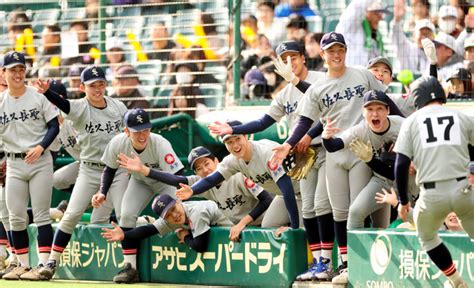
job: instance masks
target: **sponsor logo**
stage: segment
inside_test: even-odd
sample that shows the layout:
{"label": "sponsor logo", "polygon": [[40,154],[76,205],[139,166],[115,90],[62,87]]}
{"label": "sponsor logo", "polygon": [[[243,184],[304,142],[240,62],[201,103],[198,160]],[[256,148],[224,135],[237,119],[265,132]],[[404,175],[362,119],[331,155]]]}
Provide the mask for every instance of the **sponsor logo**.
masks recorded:
{"label": "sponsor logo", "polygon": [[[379,234],[374,241],[371,248],[370,253],[370,258],[371,266],[374,272],[378,275],[383,275],[390,263],[392,251],[392,247],[391,242],[389,238],[386,234]],[[384,285],[380,287],[385,287]]]}

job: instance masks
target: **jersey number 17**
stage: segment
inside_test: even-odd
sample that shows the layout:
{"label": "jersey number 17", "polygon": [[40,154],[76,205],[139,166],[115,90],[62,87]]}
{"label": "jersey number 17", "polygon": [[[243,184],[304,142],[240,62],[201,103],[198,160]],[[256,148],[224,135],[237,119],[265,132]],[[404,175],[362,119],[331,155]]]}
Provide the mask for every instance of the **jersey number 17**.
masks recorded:
{"label": "jersey number 17", "polygon": [[441,145],[460,145],[460,133],[459,120],[456,114],[450,113],[446,113],[446,115],[442,115],[419,117],[418,121],[419,125],[420,135],[423,148],[433,147]]}

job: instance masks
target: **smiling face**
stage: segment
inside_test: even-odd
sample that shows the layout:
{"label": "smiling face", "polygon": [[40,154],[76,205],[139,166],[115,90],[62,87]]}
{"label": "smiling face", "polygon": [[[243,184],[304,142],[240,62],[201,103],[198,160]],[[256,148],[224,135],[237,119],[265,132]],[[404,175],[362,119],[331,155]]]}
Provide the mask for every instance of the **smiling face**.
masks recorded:
{"label": "smiling face", "polygon": [[236,135],[230,137],[226,139],[224,144],[229,152],[234,156],[245,161],[249,161],[251,157],[251,148],[250,143],[246,136],[247,135]]}
{"label": "smiling face", "polygon": [[388,118],[389,110],[388,106],[382,104],[374,103],[363,108],[363,115],[369,127],[373,132],[378,133],[384,132],[388,129],[389,125]]}
{"label": "smiling face", "polygon": [[385,85],[388,85],[392,80],[392,76],[391,72],[389,68],[386,64],[382,63],[377,63],[372,66],[369,70],[375,77]]}
{"label": "smiling face", "polygon": [[92,83],[88,85],[86,85],[82,83],[80,87],[80,90],[86,94],[86,97],[90,103],[94,106],[100,106],[104,104],[105,104],[104,96],[107,85],[107,83],[108,82],[99,80]]}
{"label": "smiling face", "polygon": [[139,151],[143,151],[146,147],[148,143],[150,134],[151,133],[151,129],[145,129],[140,131],[134,132],[130,131],[126,126],[124,130],[124,131],[129,138],[130,136],[131,143],[135,150]]}
{"label": "smiling face", "polygon": [[217,158],[212,159],[207,157],[202,157],[204,158],[197,159],[194,164],[194,170],[196,174],[197,175],[202,178],[206,177],[215,171],[219,162]]}
{"label": "smiling face", "polygon": [[325,61],[328,66],[328,69],[331,70],[335,71],[340,70],[345,68],[345,60],[347,49],[343,45],[339,44],[335,44],[329,48],[325,50],[321,51],[321,56]]}
{"label": "smiling face", "polygon": [[168,210],[164,218],[167,222],[173,225],[181,225],[185,224],[186,220],[186,216],[183,205],[182,205],[180,201],[176,201],[176,204]]}
{"label": "smiling face", "polygon": [[15,90],[22,89],[25,87],[24,80],[25,82],[26,73],[26,69],[24,66],[18,65],[11,68],[6,69],[4,70],[5,78],[6,81],[9,89],[14,91]]}
{"label": "smiling face", "polygon": [[280,56],[285,64],[286,64],[287,60],[288,55],[291,59],[292,69],[293,73],[300,78],[305,68],[305,59],[304,55],[301,54],[296,52],[287,52],[289,53],[284,53]]}

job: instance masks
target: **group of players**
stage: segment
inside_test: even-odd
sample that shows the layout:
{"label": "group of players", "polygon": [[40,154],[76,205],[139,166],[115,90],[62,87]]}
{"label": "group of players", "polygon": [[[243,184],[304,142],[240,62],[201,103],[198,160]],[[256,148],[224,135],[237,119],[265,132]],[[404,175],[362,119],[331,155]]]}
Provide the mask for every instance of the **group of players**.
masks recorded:
{"label": "group of players", "polygon": [[[189,153],[188,161],[196,175],[182,177],[183,166],[169,142],[161,136],[151,132],[151,124],[147,113],[139,109],[127,110],[124,103],[104,95],[107,83],[103,70],[95,66],[87,67],[81,74],[81,89],[86,95],[84,99],[69,100],[56,81],[37,80],[33,88],[24,84],[26,68],[23,54],[9,51],[4,57],[3,70],[6,81],[0,100],[0,128],[6,160],[6,181],[0,200],[4,240],[0,245],[0,260],[8,237],[13,258],[2,279],[47,280],[51,279],[76,225],[90,203],[94,208],[91,223],[106,223],[113,209],[120,222],[111,229],[104,228],[102,236],[110,241],[121,241],[125,267],[113,280],[118,283],[131,283],[139,281],[136,262],[137,240],[157,234],[163,235],[175,231],[179,240],[199,252],[206,251],[211,225],[231,226],[229,240],[238,241],[241,232],[248,224],[276,228],[277,235],[300,227],[300,213],[314,261],[308,271],[298,276],[298,280],[330,280],[334,283],[348,283],[347,230],[364,227],[364,220],[371,215],[372,227],[387,228],[390,218],[390,207],[384,200],[376,201],[377,192],[397,193],[400,200],[399,214],[404,221],[411,212],[423,248],[448,278],[452,287],[467,287],[454,265],[448,250],[436,233],[448,213],[454,210],[470,237],[474,238],[474,215],[473,166],[469,172],[470,150],[474,141],[474,118],[442,106],[446,101],[445,93],[434,76],[424,76],[412,83],[409,97],[390,98],[384,92],[391,79],[392,67],[388,59],[377,57],[368,62],[368,69],[345,67],[347,49],[343,34],[329,32],[321,40],[321,55],[327,65],[328,72],[307,71],[303,48],[297,42],[283,42],[277,48],[276,70],[288,83],[272,102],[267,113],[260,119],[243,124],[237,121],[211,123],[210,131],[219,135],[230,154],[220,162],[206,147],[196,147]],[[76,165],[79,169],[68,206],[53,236],[49,212],[53,179],[53,170],[50,146],[62,130],[74,132],[80,149]],[[250,141],[247,135],[267,128],[286,116],[292,133],[283,145],[268,140]],[[317,160],[302,180],[296,181],[286,174],[296,153],[307,153],[308,149],[317,153]],[[31,267],[28,259],[27,206],[30,199],[38,234],[39,264]],[[409,206],[409,167],[415,168],[420,194],[413,211]],[[151,208],[160,217],[152,224],[136,227],[137,217],[157,193]],[[335,238],[338,243],[341,265],[334,270],[331,256]],[[212,201],[183,201],[199,194]]]}

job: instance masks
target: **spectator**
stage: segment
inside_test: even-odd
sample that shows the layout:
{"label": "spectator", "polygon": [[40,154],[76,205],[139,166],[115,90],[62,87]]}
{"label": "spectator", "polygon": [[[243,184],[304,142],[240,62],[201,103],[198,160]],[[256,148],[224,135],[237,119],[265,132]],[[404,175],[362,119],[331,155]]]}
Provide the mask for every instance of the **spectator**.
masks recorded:
{"label": "spectator", "polygon": [[90,19],[88,20],[92,23],[90,24],[96,23],[98,22],[99,6],[99,0],[87,0],[85,1],[86,15],[86,19]]}
{"label": "spectator", "polygon": [[285,31],[280,28],[284,25],[283,24],[282,18],[275,18],[275,5],[273,1],[269,0],[262,0],[257,3],[257,10],[256,14],[258,30],[258,34],[262,34],[266,36],[271,43],[272,47],[276,47],[280,43],[286,39]]}
{"label": "spectator", "polygon": [[123,47],[124,43],[116,37],[111,38],[107,39],[106,46],[106,54],[107,62],[109,66],[106,70],[106,77],[109,82],[114,78],[114,74],[121,64],[126,62],[125,54]]}
{"label": "spectator", "polygon": [[459,29],[459,27],[457,27],[458,11],[456,7],[448,5],[444,5],[440,7],[438,14],[438,26],[441,32],[443,32],[452,36],[456,38],[460,33],[462,29]]}
{"label": "spectator", "polygon": [[128,109],[139,108],[145,109],[150,108],[150,104],[144,97],[138,89],[140,82],[138,72],[132,65],[128,64],[123,65],[119,66],[114,75],[114,79],[112,82],[114,92],[110,97],[121,98],[129,98],[132,100],[119,99],[124,103]]}
{"label": "spectator", "polygon": [[429,13],[430,9],[430,4],[429,0],[414,0],[411,7],[412,13],[412,17],[408,20],[405,23],[404,27],[404,31],[407,33],[412,33],[415,29],[416,22],[423,19],[428,19],[429,21],[430,15]]}
{"label": "spectator", "polygon": [[469,70],[463,68],[459,68],[451,74],[447,80],[446,90],[447,98],[450,99],[467,99],[474,98],[474,93],[472,83],[472,76]]}
{"label": "spectator", "polygon": [[275,57],[274,51],[272,48],[270,43],[265,35],[257,35],[256,44],[254,47],[255,48],[243,50],[241,54],[243,59],[241,62],[241,75],[243,76],[253,67],[262,65],[264,61],[270,60],[271,62],[271,57]]}
{"label": "spectator", "polygon": [[377,56],[383,56],[384,50],[382,36],[378,30],[379,23],[383,18],[385,14],[389,12],[385,4],[381,1],[376,1],[372,2],[364,0],[354,0],[349,4],[340,17],[338,25],[336,27],[336,32],[346,35],[351,35],[351,37],[347,37],[347,44],[348,48],[346,62],[348,66],[365,66],[369,60]]}
{"label": "spectator", "polygon": [[195,75],[196,77],[196,83],[220,83],[213,74],[208,72],[206,74],[205,70],[206,62],[206,58],[204,52],[204,51],[201,46],[196,45],[192,45],[188,55],[187,54],[186,59],[193,61],[196,65],[198,69],[198,72],[202,72],[204,73]]}
{"label": "spectator", "polygon": [[225,39],[219,36],[217,32],[217,26],[221,24],[216,24],[212,15],[210,14],[201,13],[200,18],[199,16],[197,25],[202,25],[203,27],[204,32],[207,37],[208,47],[214,51],[214,53],[218,53],[221,48],[226,46]]}
{"label": "spectator", "polygon": [[69,86],[68,93],[68,98],[71,99],[79,99],[84,97],[86,95],[79,88],[81,83],[80,76],[82,72],[82,68],[77,64],[73,64],[69,69],[68,76],[68,82]]}
{"label": "spectator", "polygon": [[241,31],[242,39],[245,43],[248,48],[255,48],[257,35],[258,31],[257,23],[257,19],[252,15],[250,15],[243,19],[242,18],[241,27]]}
{"label": "spectator", "polygon": [[30,20],[24,11],[18,10],[17,11],[13,11],[8,24],[8,39],[9,37],[11,47],[9,48],[15,47],[16,42],[19,35],[23,33],[25,29],[32,29],[31,22]]}
{"label": "spectator", "polygon": [[286,27],[287,29],[287,40],[292,40],[300,43],[303,44],[305,35],[308,33],[308,24],[304,17],[300,15],[294,14],[293,14],[289,17],[289,21]]}
{"label": "spectator", "polygon": [[165,61],[169,60],[170,56],[171,50],[176,47],[176,44],[169,38],[169,34],[164,22],[160,22],[156,24],[151,28],[151,35],[152,47],[153,51],[147,54],[150,60],[160,60]]}
{"label": "spectator", "polygon": [[275,72],[276,68],[272,61],[262,64],[259,68],[262,72],[266,80],[268,85],[271,87],[271,91],[273,91],[271,97],[271,99],[273,99],[277,93],[285,87],[287,83],[282,77]]}
{"label": "spectator", "polygon": [[320,42],[324,33],[313,33],[311,32],[305,36],[305,51],[307,55],[306,60],[306,65],[309,70],[320,71],[324,72],[328,70],[324,66],[324,62],[320,55],[321,50],[320,46]]}
{"label": "spectator", "polygon": [[77,35],[78,43],[79,47],[78,48],[80,55],[76,57],[68,59],[67,60],[65,65],[71,65],[75,63],[81,63],[87,65],[94,64],[95,59],[91,57],[91,49],[98,49],[91,43],[89,43],[88,30],[89,32],[89,24],[85,21],[80,20],[76,20],[70,24],[70,31],[75,32]]}
{"label": "spectator", "polygon": [[437,65],[439,69],[438,72],[438,77],[441,81],[445,81],[457,68],[461,68],[463,64],[462,61],[463,60],[462,56],[457,53],[457,47],[456,40],[452,36],[442,32],[439,32],[433,41],[436,45]]}
{"label": "spectator", "polygon": [[[471,75],[474,75],[474,36],[472,36],[464,41],[464,67],[468,70],[470,71]],[[474,87],[474,78],[473,76],[471,80],[472,84],[472,87]]]}
{"label": "spectator", "polygon": [[195,97],[203,94],[197,85],[194,85],[196,78],[193,73],[197,72],[198,70],[197,66],[193,63],[180,63],[175,66],[176,78],[177,84],[178,84],[171,94],[171,99],[169,106],[168,116],[178,113],[188,113],[192,118],[196,118],[203,114],[208,112],[208,111],[202,100]]}
{"label": "spectator", "polygon": [[458,217],[457,216],[453,211],[446,216],[444,223],[443,223],[446,230],[451,231],[464,231],[464,229],[461,224]]}
{"label": "spectator", "polygon": [[243,96],[249,99],[271,99],[271,94],[273,90],[271,86],[269,86],[262,72],[258,68],[253,68],[246,73],[244,79]]}
{"label": "spectator", "polygon": [[430,64],[422,49],[421,40],[425,38],[432,40],[434,39],[435,27],[433,23],[428,19],[424,19],[417,21],[413,35],[413,42],[408,39],[402,30],[401,25],[401,20],[405,15],[406,9],[404,1],[395,1],[394,10],[394,18],[392,24],[392,40],[397,60],[394,70],[399,71],[406,69],[410,70],[417,74],[428,73]]}
{"label": "spectator", "polygon": [[29,74],[35,76],[39,76],[42,78],[53,78],[61,76],[59,68],[60,64],[61,48],[61,35],[60,37],[61,30],[58,25],[54,24],[55,25],[48,25],[43,28],[42,36],[41,41],[41,48],[40,46],[41,53],[38,58],[35,62],[32,70]]}
{"label": "spectator", "polygon": [[277,6],[275,10],[275,16],[278,17],[287,17],[291,15],[292,14],[297,14],[306,17],[311,16],[315,16],[317,15],[310,7],[306,0],[289,0],[288,3],[282,3]]}

